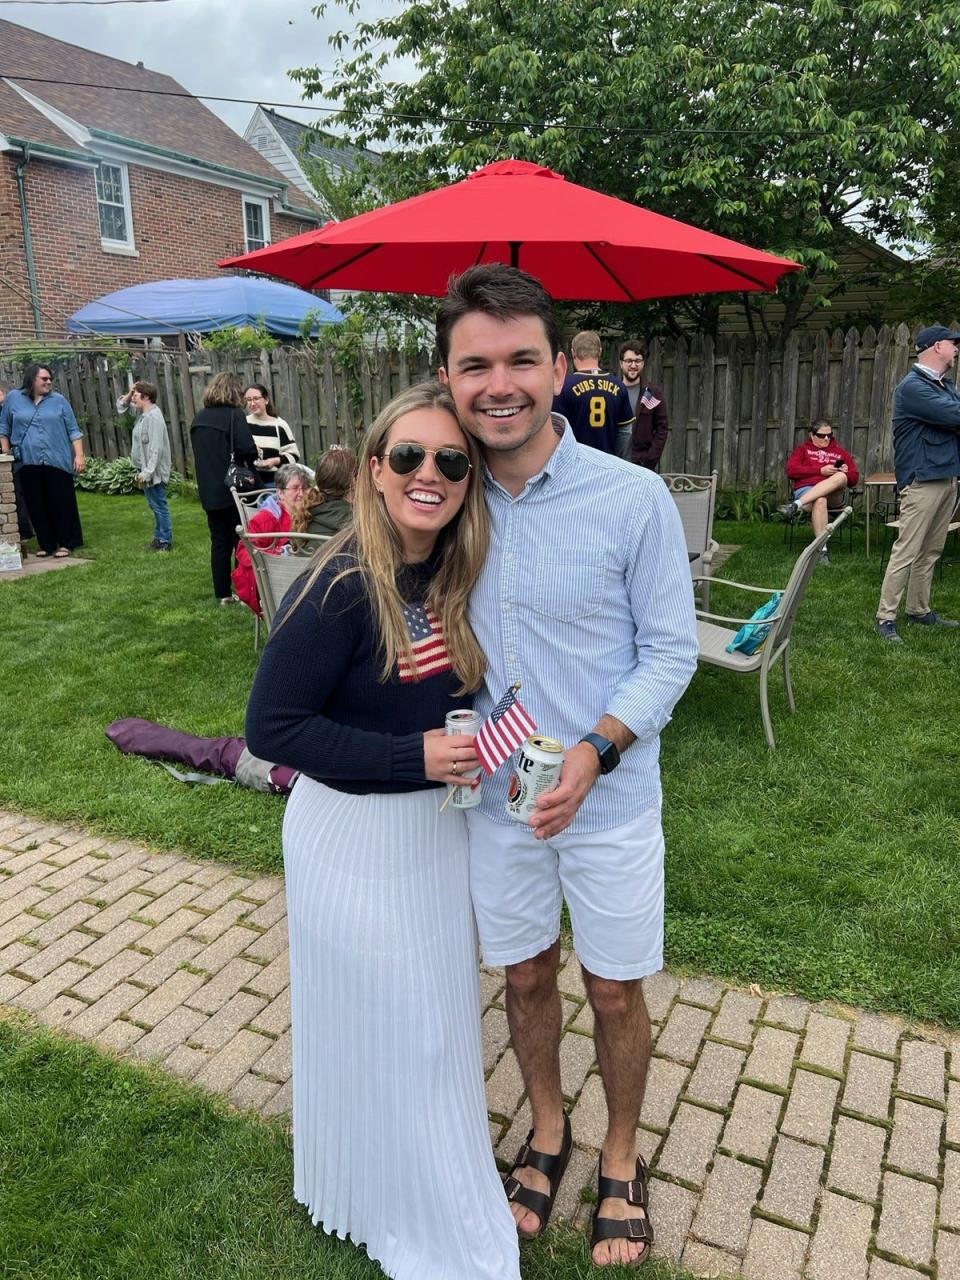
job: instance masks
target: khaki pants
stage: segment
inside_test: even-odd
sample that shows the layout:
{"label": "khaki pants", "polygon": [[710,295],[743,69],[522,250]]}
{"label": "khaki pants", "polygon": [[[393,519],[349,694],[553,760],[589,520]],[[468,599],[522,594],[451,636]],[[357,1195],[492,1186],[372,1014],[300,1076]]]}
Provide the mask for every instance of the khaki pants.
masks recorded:
{"label": "khaki pants", "polygon": [[957,478],[941,480],[911,483],[901,494],[899,535],[893,547],[883,582],[877,616],[877,621],[895,621],[905,585],[907,589],[906,614],[920,617],[930,611],[930,592],[934,570],[946,541],[948,526],[956,503]]}

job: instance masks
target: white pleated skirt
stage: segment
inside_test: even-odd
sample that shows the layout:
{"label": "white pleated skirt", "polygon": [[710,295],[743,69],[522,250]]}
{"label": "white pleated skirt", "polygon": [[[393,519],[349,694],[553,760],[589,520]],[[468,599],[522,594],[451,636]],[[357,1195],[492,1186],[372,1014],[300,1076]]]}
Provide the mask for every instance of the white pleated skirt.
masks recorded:
{"label": "white pleated skirt", "polygon": [[366,1246],[367,1251],[394,1280],[519,1280],[518,1240],[490,1146],[482,1070],[477,935],[469,895],[466,828],[461,812],[439,812],[442,790],[352,796],[300,777],[287,804],[283,837],[290,937],[293,1044],[294,1196],[325,1231]]}

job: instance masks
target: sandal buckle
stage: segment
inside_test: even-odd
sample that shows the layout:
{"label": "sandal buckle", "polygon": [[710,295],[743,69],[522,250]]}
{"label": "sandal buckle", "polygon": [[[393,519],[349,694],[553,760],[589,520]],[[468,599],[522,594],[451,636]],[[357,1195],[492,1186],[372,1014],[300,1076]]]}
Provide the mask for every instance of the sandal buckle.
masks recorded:
{"label": "sandal buckle", "polygon": [[646,1208],[648,1199],[647,1184],[645,1179],[637,1178],[626,1183],[627,1191],[625,1198],[630,1205]]}
{"label": "sandal buckle", "polygon": [[504,1181],[504,1190],[508,1201],[513,1201],[518,1193],[522,1189],[522,1185],[515,1177],[511,1176]]}
{"label": "sandal buckle", "polygon": [[653,1234],[649,1220],[645,1218],[643,1219],[627,1219],[625,1223],[627,1231],[628,1238],[633,1241],[638,1241],[649,1244],[653,1244]]}

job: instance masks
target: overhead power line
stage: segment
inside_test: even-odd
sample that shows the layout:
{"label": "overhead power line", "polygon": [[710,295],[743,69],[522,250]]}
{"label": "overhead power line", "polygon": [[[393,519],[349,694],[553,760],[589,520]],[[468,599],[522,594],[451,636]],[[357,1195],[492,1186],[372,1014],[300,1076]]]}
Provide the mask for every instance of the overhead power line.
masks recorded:
{"label": "overhead power line", "polygon": [[[628,137],[697,136],[728,136],[794,138],[833,136],[834,129],[786,129],[778,131],[754,128],[715,128],[698,126],[661,128],[623,127],[608,121],[592,124],[423,114],[371,109],[360,113],[370,118],[407,123],[457,123],[463,125],[514,130],[539,129]],[[240,97],[123,85],[116,85],[24,75],[15,70],[7,71],[0,70],[0,77],[18,82],[82,88],[176,98],[261,106],[336,115],[342,108]],[[861,133],[885,131],[882,125],[867,125],[859,127]],[[118,3],[122,0],[99,0],[103,3]],[[87,4],[98,0],[82,0]],[[0,0],[1,4],[12,0]]]}

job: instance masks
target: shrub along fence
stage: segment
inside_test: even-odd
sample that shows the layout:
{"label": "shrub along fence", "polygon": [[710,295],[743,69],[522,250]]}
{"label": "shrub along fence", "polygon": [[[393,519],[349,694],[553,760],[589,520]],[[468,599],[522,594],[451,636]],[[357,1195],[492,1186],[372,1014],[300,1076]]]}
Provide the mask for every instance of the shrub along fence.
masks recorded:
{"label": "shrub along fence", "polygon": [[[660,470],[706,474],[716,468],[722,488],[784,487],[783,468],[787,455],[817,417],[829,419],[866,474],[892,466],[891,412],[894,388],[912,362],[911,331],[904,325],[874,329],[792,334],[782,349],[750,337],[731,336],[654,340],[648,353],[647,376],[663,388],[671,429]],[[160,404],[170,428],[175,467],[183,474],[193,474],[188,427],[208,381],[219,371],[237,371],[246,383],[261,382],[271,390],[278,413],[289,422],[309,463],[334,442],[352,444],[393,393],[430,374],[436,365],[426,354],[364,349],[345,358],[332,348],[307,348],[290,345],[246,357],[202,350],[183,355],[173,351],[73,353],[52,360],[56,388],[69,398],[88,438],[88,453],[108,460],[128,453],[131,419],[117,418],[115,401],[137,377],[157,384]],[[17,386],[21,372],[0,354],[0,378]],[[619,371],[613,353],[608,368]]]}

